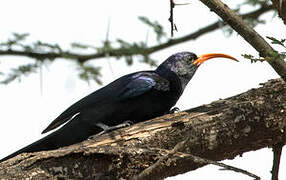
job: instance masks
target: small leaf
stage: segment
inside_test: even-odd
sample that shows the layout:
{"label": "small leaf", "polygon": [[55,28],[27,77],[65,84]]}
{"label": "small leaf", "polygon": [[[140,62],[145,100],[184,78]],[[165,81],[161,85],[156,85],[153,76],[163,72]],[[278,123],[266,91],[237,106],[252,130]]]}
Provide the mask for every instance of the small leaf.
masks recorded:
{"label": "small leaf", "polygon": [[277,39],[273,37],[265,36],[273,42],[270,43],[275,44],[277,44],[282,46],[285,47],[285,45],[283,44],[285,41],[285,39],[277,40]]}
{"label": "small leaf", "polygon": [[79,68],[78,68],[80,72],[79,71],[79,76],[81,79],[89,82],[90,80],[94,80],[97,84],[101,85],[102,83],[102,82],[99,77],[101,77],[100,71],[100,67],[96,67],[89,65],[87,65],[79,64]]}
{"label": "small leaf", "polygon": [[[38,68],[38,64],[36,62],[35,64],[31,64],[21,65],[16,68],[11,69],[10,73],[8,74],[6,78],[3,79],[5,80],[0,81],[0,84],[8,84],[17,79],[20,81],[21,80],[21,76],[26,75],[28,75],[32,73],[36,72],[37,68]],[[5,76],[4,74],[3,76]]]}
{"label": "small leaf", "polygon": [[148,18],[143,16],[140,16],[137,18],[147,25],[151,27],[152,27],[152,28],[155,33],[157,37],[157,41],[160,41],[162,37],[165,37],[166,35],[166,34],[163,29],[163,26],[158,23],[157,21],[153,22],[151,22]]}
{"label": "small leaf", "polygon": [[72,49],[73,48],[86,49],[89,47],[86,45],[74,42],[71,44]]}
{"label": "small leaf", "polygon": [[29,33],[21,33],[23,34],[17,33],[12,33],[16,41],[20,41],[25,40],[28,35],[29,37]]}
{"label": "small leaf", "polygon": [[133,60],[132,56],[125,56],[125,59],[128,66],[129,64],[129,66],[133,64]]}
{"label": "small leaf", "polygon": [[261,62],[265,61],[265,59],[258,58],[254,58],[254,56],[249,54],[242,54],[243,57],[250,60],[252,64],[253,63],[258,62],[258,61]]}

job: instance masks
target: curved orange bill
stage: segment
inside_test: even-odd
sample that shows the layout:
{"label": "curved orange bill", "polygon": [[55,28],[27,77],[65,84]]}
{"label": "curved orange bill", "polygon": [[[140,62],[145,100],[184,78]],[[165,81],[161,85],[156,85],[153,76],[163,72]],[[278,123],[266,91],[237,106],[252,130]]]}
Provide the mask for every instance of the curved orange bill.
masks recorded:
{"label": "curved orange bill", "polygon": [[210,54],[205,54],[198,56],[198,58],[192,63],[198,66],[207,60],[214,58],[226,58],[234,60],[238,62],[238,60],[231,56],[225,54],[217,53],[208,53]]}

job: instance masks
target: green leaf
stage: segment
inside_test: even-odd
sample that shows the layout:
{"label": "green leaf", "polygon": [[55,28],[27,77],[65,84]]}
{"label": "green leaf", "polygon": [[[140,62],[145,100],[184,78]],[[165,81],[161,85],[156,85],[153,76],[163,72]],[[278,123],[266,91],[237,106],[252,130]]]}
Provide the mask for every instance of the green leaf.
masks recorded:
{"label": "green leaf", "polygon": [[129,64],[129,66],[133,64],[133,60],[132,56],[125,56],[125,59],[128,66]]}
{"label": "green leaf", "polygon": [[14,33],[16,32],[12,33],[12,34],[14,37],[15,41],[21,41],[27,39],[25,38],[29,36],[29,33],[25,33],[19,34],[21,33]]}
{"label": "green leaf", "polygon": [[165,37],[166,35],[166,34],[163,29],[163,26],[158,23],[157,21],[151,22],[148,18],[143,16],[139,16],[138,19],[147,25],[151,27],[152,27],[152,28],[155,33],[157,37],[157,41],[160,41],[162,37]]}
{"label": "green leaf", "polygon": [[273,37],[265,36],[269,39],[270,39],[272,44],[276,44],[280,45],[284,47],[286,47],[284,44],[284,43],[286,39],[283,39],[279,40]]}
{"label": "green leaf", "polygon": [[101,85],[102,83],[102,82],[99,77],[101,77],[100,71],[100,67],[96,67],[89,65],[79,64],[79,68],[78,66],[79,72],[79,76],[81,79],[89,82],[90,80],[94,80],[97,84]]}
{"label": "green leaf", "polygon": [[[35,63],[31,64],[21,65],[16,68],[11,69],[10,73],[6,75],[6,77],[4,79],[0,81],[0,84],[8,84],[12,82],[17,79],[20,81],[22,76],[24,75],[28,75],[32,73],[35,73],[39,65],[38,63]],[[2,75],[5,76],[5,75],[6,74]]]}
{"label": "green leaf", "polygon": [[261,62],[265,61],[265,59],[258,58],[254,58],[254,56],[249,54],[242,54],[242,56],[246,59],[248,59],[252,62],[250,63]]}

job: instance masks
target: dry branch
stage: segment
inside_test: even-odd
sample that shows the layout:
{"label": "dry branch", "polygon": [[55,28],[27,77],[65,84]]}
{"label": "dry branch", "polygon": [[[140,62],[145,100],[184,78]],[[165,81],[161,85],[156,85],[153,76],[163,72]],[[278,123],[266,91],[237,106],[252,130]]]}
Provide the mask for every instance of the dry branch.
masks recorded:
{"label": "dry branch", "polygon": [[253,89],[241,94],[182,112],[163,116],[100,136],[97,140],[88,140],[78,144],[56,150],[33,153],[25,153],[0,164],[0,177],[10,179],[14,178],[19,179],[52,179],[56,178],[77,179],[83,178],[90,179],[96,179],[104,177],[108,179],[118,179],[120,178],[129,179],[139,174],[145,169],[156,163],[160,159],[167,155],[177,144],[189,138],[185,143],[185,148],[179,150],[181,151],[173,156],[171,161],[168,157],[163,162],[165,170],[152,175],[152,179],[159,179],[190,171],[205,165],[192,159],[185,154],[190,154],[215,161],[227,159],[231,159],[246,152],[272,146],[279,143],[285,143],[286,117],[286,88],[285,83],[280,79],[276,79],[263,84],[263,88]]}

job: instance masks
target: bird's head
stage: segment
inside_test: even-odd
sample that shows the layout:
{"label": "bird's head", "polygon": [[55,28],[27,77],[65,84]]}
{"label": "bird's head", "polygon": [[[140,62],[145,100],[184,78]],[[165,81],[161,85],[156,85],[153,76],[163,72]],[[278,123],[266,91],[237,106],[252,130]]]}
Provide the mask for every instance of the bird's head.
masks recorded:
{"label": "bird's head", "polygon": [[189,52],[181,52],[172,55],[160,65],[157,69],[157,71],[168,70],[169,70],[175,73],[179,78],[181,82],[182,88],[184,89],[189,81],[190,81],[196,71],[201,64],[207,60],[214,58],[228,58],[237,61],[234,57],[225,54],[215,53],[205,54],[198,56],[196,54]]}

